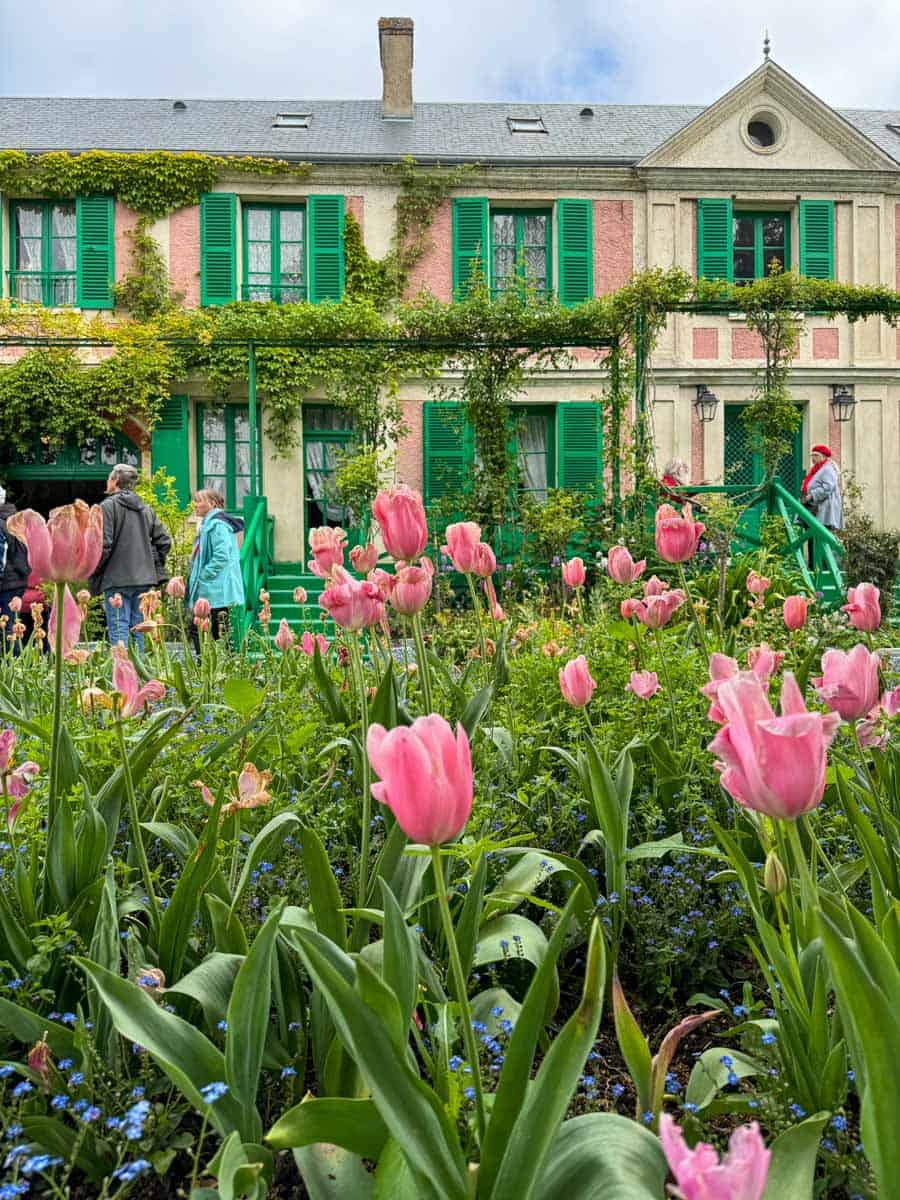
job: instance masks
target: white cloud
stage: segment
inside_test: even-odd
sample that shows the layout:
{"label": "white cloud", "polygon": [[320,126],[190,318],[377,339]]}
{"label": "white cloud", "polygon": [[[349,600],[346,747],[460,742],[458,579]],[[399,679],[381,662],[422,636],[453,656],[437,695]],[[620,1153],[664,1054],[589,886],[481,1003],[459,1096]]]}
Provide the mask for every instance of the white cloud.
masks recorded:
{"label": "white cloud", "polygon": [[[764,28],[769,24],[775,60],[826,101],[842,107],[900,107],[900,76],[896,69],[897,0],[860,0],[855,7],[836,0],[766,0],[757,6],[736,0],[621,0],[618,5],[602,0],[458,0],[448,4],[417,0],[398,7],[416,21],[414,92],[418,99],[480,99],[587,100],[628,103],[704,103],[716,98],[760,64]],[[10,95],[248,96],[273,98],[374,97],[381,95],[376,26],[378,16],[394,13],[378,0],[306,0],[298,6],[282,0],[96,0],[37,0],[7,10],[0,60],[0,93]]]}

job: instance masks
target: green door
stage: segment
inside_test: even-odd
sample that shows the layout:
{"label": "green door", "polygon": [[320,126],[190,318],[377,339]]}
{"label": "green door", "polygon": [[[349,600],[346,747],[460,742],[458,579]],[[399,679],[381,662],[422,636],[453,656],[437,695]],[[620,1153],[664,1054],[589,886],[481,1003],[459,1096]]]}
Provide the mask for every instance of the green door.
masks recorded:
{"label": "green door", "polygon": [[[739,487],[749,492],[762,481],[764,474],[762,455],[754,445],[754,438],[742,419],[743,405],[726,405],[724,431],[724,481],[726,485]],[[793,435],[792,446],[779,465],[775,476],[792,495],[798,496],[803,474],[802,439],[802,420]],[[745,513],[738,528],[739,538],[754,545],[758,544],[760,519],[765,510],[764,504],[757,504]],[[746,498],[740,492],[737,498],[739,502]]]}
{"label": "green door", "polygon": [[358,543],[358,517],[338,498],[335,479],[342,453],[351,449],[353,441],[352,417],[345,409],[327,405],[304,404],[303,409],[303,454],[305,509],[305,533],[308,539],[309,529],[327,526],[344,528],[348,535],[348,547]]}

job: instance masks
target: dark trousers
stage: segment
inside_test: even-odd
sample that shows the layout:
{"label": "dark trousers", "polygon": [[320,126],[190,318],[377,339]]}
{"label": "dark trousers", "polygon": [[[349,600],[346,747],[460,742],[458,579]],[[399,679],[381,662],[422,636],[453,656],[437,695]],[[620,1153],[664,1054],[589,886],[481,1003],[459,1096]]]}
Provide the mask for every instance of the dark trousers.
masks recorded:
{"label": "dark trousers", "polygon": [[[229,607],[211,608],[209,632],[214,639],[218,639],[228,633]],[[189,622],[188,632],[190,642],[195,652],[199,654],[200,650],[200,639],[198,627],[194,623],[188,611],[187,618]]]}

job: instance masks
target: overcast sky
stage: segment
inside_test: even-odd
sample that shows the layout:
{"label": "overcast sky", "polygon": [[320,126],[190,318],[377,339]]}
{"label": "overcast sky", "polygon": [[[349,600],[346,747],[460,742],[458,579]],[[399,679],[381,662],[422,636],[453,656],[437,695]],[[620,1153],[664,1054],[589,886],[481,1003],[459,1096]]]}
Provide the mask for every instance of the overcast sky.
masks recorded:
{"label": "overcast sky", "polygon": [[0,95],[309,98],[372,98],[381,95],[376,26],[379,15],[410,15],[416,20],[414,97],[424,100],[559,100],[634,103],[703,103],[712,101],[762,62],[763,29],[770,28],[775,60],[826,101],[837,107],[900,108],[900,0],[630,0],[413,0],[393,6],[367,0],[0,0]]}

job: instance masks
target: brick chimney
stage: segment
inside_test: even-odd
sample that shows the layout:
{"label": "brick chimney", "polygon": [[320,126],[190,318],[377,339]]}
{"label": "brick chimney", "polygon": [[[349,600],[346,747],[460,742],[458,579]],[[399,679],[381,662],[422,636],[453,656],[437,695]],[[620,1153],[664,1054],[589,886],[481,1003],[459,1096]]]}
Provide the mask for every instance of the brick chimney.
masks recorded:
{"label": "brick chimney", "polygon": [[406,17],[382,17],[378,22],[380,54],[383,78],[382,116],[386,119],[413,119],[412,79],[413,55],[413,19]]}

